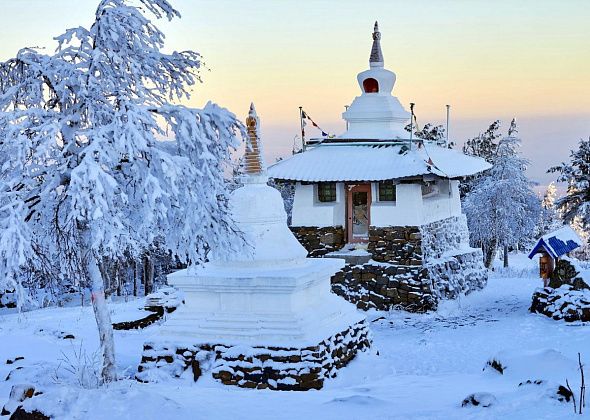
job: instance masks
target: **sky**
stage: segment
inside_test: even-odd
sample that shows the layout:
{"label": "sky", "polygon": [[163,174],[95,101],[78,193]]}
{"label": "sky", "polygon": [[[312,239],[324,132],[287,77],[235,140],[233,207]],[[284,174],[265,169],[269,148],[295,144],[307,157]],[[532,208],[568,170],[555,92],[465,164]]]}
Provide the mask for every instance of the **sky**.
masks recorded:
{"label": "sky", "polygon": [[[182,13],[182,19],[157,23],[167,36],[166,50],[194,50],[202,54],[206,69],[202,73],[203,83],[196,87],[188,104],[200,108],[210,99],[245,119],[250,102],[254,101],[260,118],[267,162],[288,155],[299,132],[299,105],[326,131],[339,135],[346,128],[340,114],[360,92],[355,75],[368,68],[373,22],[379,20],[386,68],[397,73],[397,82],[393,92],[406,108],[414,101],[418,123],[445,124],[445,104],[451,104],[450,138],[459,144],[485,130],[494,119],[501,119],[504,132],[513,117],[519,123],[523,155],[530,160],[529,176],[543,186],[554,180],[555,174],[546,174],[547,168],[566,160],[578,141],[590,134],[590,0],[521,0],[517,1],[437,0],[248,0],[172,0],[172,4]],[[69,27],[91,25],[98,0],[0,0],[0,61],[13,57],[20,48],[27,46],[54,47],[51,39]]]}

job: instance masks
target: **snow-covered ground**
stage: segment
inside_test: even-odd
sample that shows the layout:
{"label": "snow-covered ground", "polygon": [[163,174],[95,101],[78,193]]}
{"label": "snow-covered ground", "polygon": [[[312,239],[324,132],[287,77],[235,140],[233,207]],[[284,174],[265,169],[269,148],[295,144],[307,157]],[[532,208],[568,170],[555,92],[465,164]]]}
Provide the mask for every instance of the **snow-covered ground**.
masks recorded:
{"label": "snow-covered ground", "polygon": [[[196,384],[187,378],[156,384],[141,384],[132,379],[140,360],[143,342],[158,331],[159,326],[151,326],[142,331],[115,331],[117,363],[120,375],[128,378],[100,389],[86,389],[72,384],[74,377],[67,368],[80,352],[90,360],[98,347],[97,334],[91,307],[43,309],[23,314],[0,312],[0,405],[7,401],[12,384],[32,383],[45,394],[32,399],[31,403],[50,406],[57,418],[86,419],[177,419],[182,418],[205,419],[278,419],[304,418],[311,419],[434,419],[477,418],[550,419],[574,417],[572,405],[549,397],[553,383],[565,383],[566,376],[575,391],[578,379],[576,369],[578,351],[586,361],[590,361],[590,326],[557,322],[543,316],[528,313],[532,291],[542,283],[536,277],[536,263],[515,255],[519,270],[492,275],[487,288],[457,301],[447,302],[435,313],[417,315],[400,312],[370,314],[374,343],[372,351],[357,358],[321,391],[297,392],[257,391],[224,386],[204,376]],[[462,399],[475,392],[489,392],[497,399],[491,407],[461,407]],[[132,320],[143,300],[110,304],[115,319],[122,320],[128,315]],[[504,375],[485,367],[486,361],[497,355],[507,366]],[[517,385],[525,379],[546,379],[549,383],[542,385]],[[18,356],[25,358],[10,365],[4,362]],[[70,333],[75,339],[63,339]]]}

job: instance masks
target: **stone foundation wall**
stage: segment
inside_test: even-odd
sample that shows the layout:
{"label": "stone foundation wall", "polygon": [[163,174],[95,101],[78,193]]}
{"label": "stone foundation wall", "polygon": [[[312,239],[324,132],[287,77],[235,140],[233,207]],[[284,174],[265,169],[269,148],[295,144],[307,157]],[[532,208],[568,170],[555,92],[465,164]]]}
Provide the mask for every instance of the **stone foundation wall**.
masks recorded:
{"label": "stone foundation wall", "polygon": [[433,294],[439,299],[456,299],[462,294],[468,294],[474,291],[483,289],[487,284],[488,275],[483,263],[483,255],[481,250],[476,249],[471,252],[456,255],[438,261],[425,266],[433,285]]}
{"label": "stone foundation wall", "polygon": [[[420,226],[398,226],[380,227],[370,226],[367,249],[373,261],[366,264],[353,266],[348,263],[344,269],[332,276],[332,291],[365,310],[373,308],[380,310],[387,310],[396,307],[419,312],[436,309],[439,299],[454,299],[463,294],[482,289],[487,283],[487,271],[484,266],[481,250],[469,248],[469,234],[465,216],[461,215]],[[345,244],[345,234],[342,226],[321,228],[315,227],[290,227],[296,237],[308,251],[310,257],[320,257],[330,252],[341,249]]]}
{"label": "stone foundation wall", "polygon": [[462,215],[445,219],[427,224],[420,227],[424,258],[427,262],[439,258],[448,253],[457,253],[457,250],[469,248],[469,234],[467,224],[466,215]]}
{"label": "stone foundation wall", "polygon": [[255,347],[219,345],[176,345],[168,343],[146,343],[136,377],[137,381],[146,382],[157,381],[161,375],[179,377],[188,372],[195,381],[206,372],[210,371],[213,377],[224,384],[248,388],[303,391],[311,389],[322,389],[325,379],[336,377],[338,369],[347,365],[359,351],[364,351],[370,347],[371,339],[367,325],[364,321],[328,338],[317,345],[304,348],[270,347]]}
{"label": "stone foundation wall", "polygon": [[425,225],[420,228],[422,239],[422,247],[424,258],[424,265],[433,284],[433,293],[440,299],[454,299],[463,294],[468,294],[473,291],[480,290],[486,286],[488,277],[487,270],[483,264],[483,255],[481,249],[469,248],[469,235],[465,214],[457,217],[452,217]]}
{"label": "stone foundation wall", "polygon": [[481,250],[470,248],[466,219],[464,215],[419,226],[370,227],[368,249],[372,256],[372,262],[357,266],[348,265],[332,277],[332,291],[355,304],[361,309],[389,310],[396,307],[415,312],[422,312],[435,309],[441,299],[454,299],[463,294],[482,289],[487,283],[487,271],[483,265],[483,258]]}
{"label": "stone foundation wall", "polygon": [[409,265],[418,266],[422,264],[421,234],[419,227],[410,226],[396,227],[398,226],[384,227],[376,227],[370,226],[369,231],[369,240],[367,249],[372,255],[372,260],[380,262],[385,262],[400,265]]}
{"label": "stone foundation wall", "polygon": [[421,265],[407,266],[402,265],[369,263],[359,266],[347,265],[332,277],[332,291],[336,294],[355,304],[359,309],[366,310],[372,309],[383,310],[389,310],[395,308],[400,308],[414,312],[423,312],[436,309],[437,300],[432,292],[432,288],[428,273]]}
{"label": "stone foundation wall", "polygon": [[302,245],[308,252],[308,257],[319,257],[331,252],[341,249],[345,244],[345,235],[343,226],[325,227],[295,227],[291,226],[290,229]]}

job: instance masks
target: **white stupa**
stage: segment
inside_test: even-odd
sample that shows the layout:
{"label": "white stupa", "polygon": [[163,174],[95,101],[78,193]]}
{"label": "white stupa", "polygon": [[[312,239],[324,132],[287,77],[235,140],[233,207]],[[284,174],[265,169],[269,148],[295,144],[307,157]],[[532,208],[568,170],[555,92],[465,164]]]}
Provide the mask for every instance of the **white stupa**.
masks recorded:
{"label": "white stupa", "polygon": [[[331,293],[330,277],[344,266],[344,260],[306,258],[307,252],[300,244],[287,226],[287,217],[281,195],[277,190],[267,185],[266,167],[261,157],[258,130],[259,121],[252,104],[247,121],[250,143],[246,149],[244,185],[231,194],[230,201],[233,217],[249,246],[249,252],[229,258],[214,254],[209,262],[201,266],[179,271],[168,276],[168,283],[183,291],[186,304],[172,315],[161,330],[160,337],[170,342],[178,339],[197,348],[217,348],[215,377],[230,384],[278,389],[304,389],[321,387],[324,378],[335,374],[335,370],[369,344],[363,315],[358,312],[354,305]],[[261,372],[266,368],[267,377],[248,374],[239,376],[240,367],[235,365],[228,367],[228,359],[235,359],[240,356],[249,360],[248,366],[257,365]],[[280,372],[276,367],[284,357],[286,351],[302,366],[287,366],[292,372],[288,375]],[[310,385],[309,371],[315,367],[318,371]],[[300,369],[306,377],[302,381],[296,372]],[[225,367],[232,376],[220,374]],[[278,381],[269,373],[273,369]],[[339,348],[341,355],[332,355]],[[224,352],[233,356],[225,359]],[[256,360],[256,353],[264,360]]]}
{"label": "white stupa", "polygon": [[406,111],[396,96],[391,95],[397,78],[395,73],[384,68],[384,60],[380,43],[381,35],[377,22],[374,23],[373,42],[369,60],[370,68],[357,75],[357,80],[361,90],[361,95],[356,97],[346,111],[342,115],[347,122],[348,130],[337,138],[342,139],[366,140],[364,139],[379,140],[406,139],[408,134],[404,128],[409,121],[411,114]]}

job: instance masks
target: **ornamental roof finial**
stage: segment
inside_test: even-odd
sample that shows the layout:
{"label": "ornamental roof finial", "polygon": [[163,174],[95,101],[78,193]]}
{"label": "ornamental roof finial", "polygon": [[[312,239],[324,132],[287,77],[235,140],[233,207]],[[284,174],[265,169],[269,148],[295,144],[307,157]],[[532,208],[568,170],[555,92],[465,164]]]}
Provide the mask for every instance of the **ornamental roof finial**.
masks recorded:
{"label": "ornamental roof finial", "polygon": [[381,34],[379,31],[378,23],[376,20],[374,27],[374,31],[372,35],[373,41],[370,57],[370,67],[384,67],[384,60],[380,44]]}
{"label": "ornamental roof finial", "polygon": [[262,146],[259,134],[259,120],[253,103],[252,102],[246,122],[248,137],[248,139],[244,156],[244,170],[247,175],[255,175],[263,173],[265,170],[265,166],[262,157]]}

